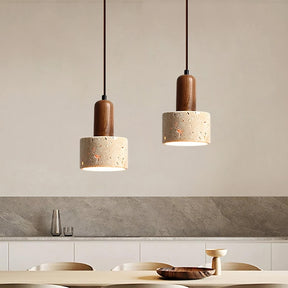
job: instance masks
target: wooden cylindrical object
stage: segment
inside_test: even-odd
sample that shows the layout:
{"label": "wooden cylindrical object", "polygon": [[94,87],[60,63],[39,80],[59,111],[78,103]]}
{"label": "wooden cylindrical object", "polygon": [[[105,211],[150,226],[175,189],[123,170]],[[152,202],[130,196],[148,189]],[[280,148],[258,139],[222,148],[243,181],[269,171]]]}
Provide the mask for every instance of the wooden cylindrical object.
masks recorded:
{"label": "wooden cylindrical object", "polygon": [[176,110],[179,111],[196,111],[196,79],[191,75],[182,75],[178,77],[177,82],[177,91]]}
{"label": "wooden cylindrical object", "polygon": [[215,271],[214,275],[221,275],[222,273],[221,261],[220,257],[213,257],[212,262],[212,269],[216,270]]}
{"label": "wooden cylindrical object", "polygon": [[107,100],[100,100],[95,103],[94,110],[94,136],[113,136],[114,134],[114,117],[113,106],[112,102],[111,102]]}

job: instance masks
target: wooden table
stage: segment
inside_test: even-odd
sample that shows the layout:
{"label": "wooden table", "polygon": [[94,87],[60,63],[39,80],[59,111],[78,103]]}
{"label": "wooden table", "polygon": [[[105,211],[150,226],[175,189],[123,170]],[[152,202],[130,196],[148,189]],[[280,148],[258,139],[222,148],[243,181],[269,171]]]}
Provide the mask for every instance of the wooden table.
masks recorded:
{"label": "wooden table", "polygon": [[206,286],[221,287],[239,284],[254,283],[277,283],[288,284],[288,271],[224,271],[221,276],[213,276],[199,280],[165,280],[160,278],[156,272],[152,271],[80,271],[58,271],[48,272],[10,271],[8,272],[0,272],[0,284],[9,283],[22,283],[45,284],[56,284],[70,286],[103,286],[115,284],[134,283],[139,283],[178,284],[193,287],[201,287]]}

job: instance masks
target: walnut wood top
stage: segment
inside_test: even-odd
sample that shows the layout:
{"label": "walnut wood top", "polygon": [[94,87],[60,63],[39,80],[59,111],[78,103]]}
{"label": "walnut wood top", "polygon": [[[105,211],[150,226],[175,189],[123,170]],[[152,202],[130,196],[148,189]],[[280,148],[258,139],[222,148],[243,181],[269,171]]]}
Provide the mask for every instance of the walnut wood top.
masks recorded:
{"label": "walnut wood top", "polygon": [[114,113],[113,106],[112,102],[111,102],[107,100],[100,100],[95,103],[94,110],[94,136],[113,136],[114,134]]}
{"label": "walnut wood top", "polygon": [[196,79],[191,75],[182,75],[178,77],[177,82],[177,91],[176,110],[179,111],[196,111]]}

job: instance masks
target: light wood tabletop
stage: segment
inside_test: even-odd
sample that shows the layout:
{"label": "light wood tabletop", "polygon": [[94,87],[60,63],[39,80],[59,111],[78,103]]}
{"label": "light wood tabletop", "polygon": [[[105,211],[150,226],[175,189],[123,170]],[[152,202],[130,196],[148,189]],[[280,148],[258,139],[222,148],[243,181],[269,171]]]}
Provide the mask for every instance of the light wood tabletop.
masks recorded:
{"label": "light wood tabletop", "polygon": [[163,280],[155,271],[34,271],[10,271],[8,272],[0,271],[0,284],[15,283],[49,284],[54,284],[70,286],[103,286],[116,284],[139,283],[178,284],[193,287],[209,286],[214,287],[222,287],[239,284],[268,283],[275,283],[288,284],[288,271],[223,271],[221,276],[213,276],[199,280]]}

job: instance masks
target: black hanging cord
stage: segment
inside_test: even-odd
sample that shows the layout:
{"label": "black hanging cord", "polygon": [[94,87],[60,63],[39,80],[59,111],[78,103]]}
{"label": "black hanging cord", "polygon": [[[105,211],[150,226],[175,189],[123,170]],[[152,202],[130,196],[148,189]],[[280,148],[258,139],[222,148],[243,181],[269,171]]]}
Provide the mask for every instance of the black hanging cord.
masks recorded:
{"label": "black hanging cord", "polygon": [[188,75],[189,74],[188,65],[188,0],[186,0],[186,38],[185,36],[186,40],[186,66],[184,72],[185,75]]}
{"label": "black hanging cord", "polygon": [[102,100],[106,100],[107,99],[106,90],[106,0],[103,0],[103,91]]}

